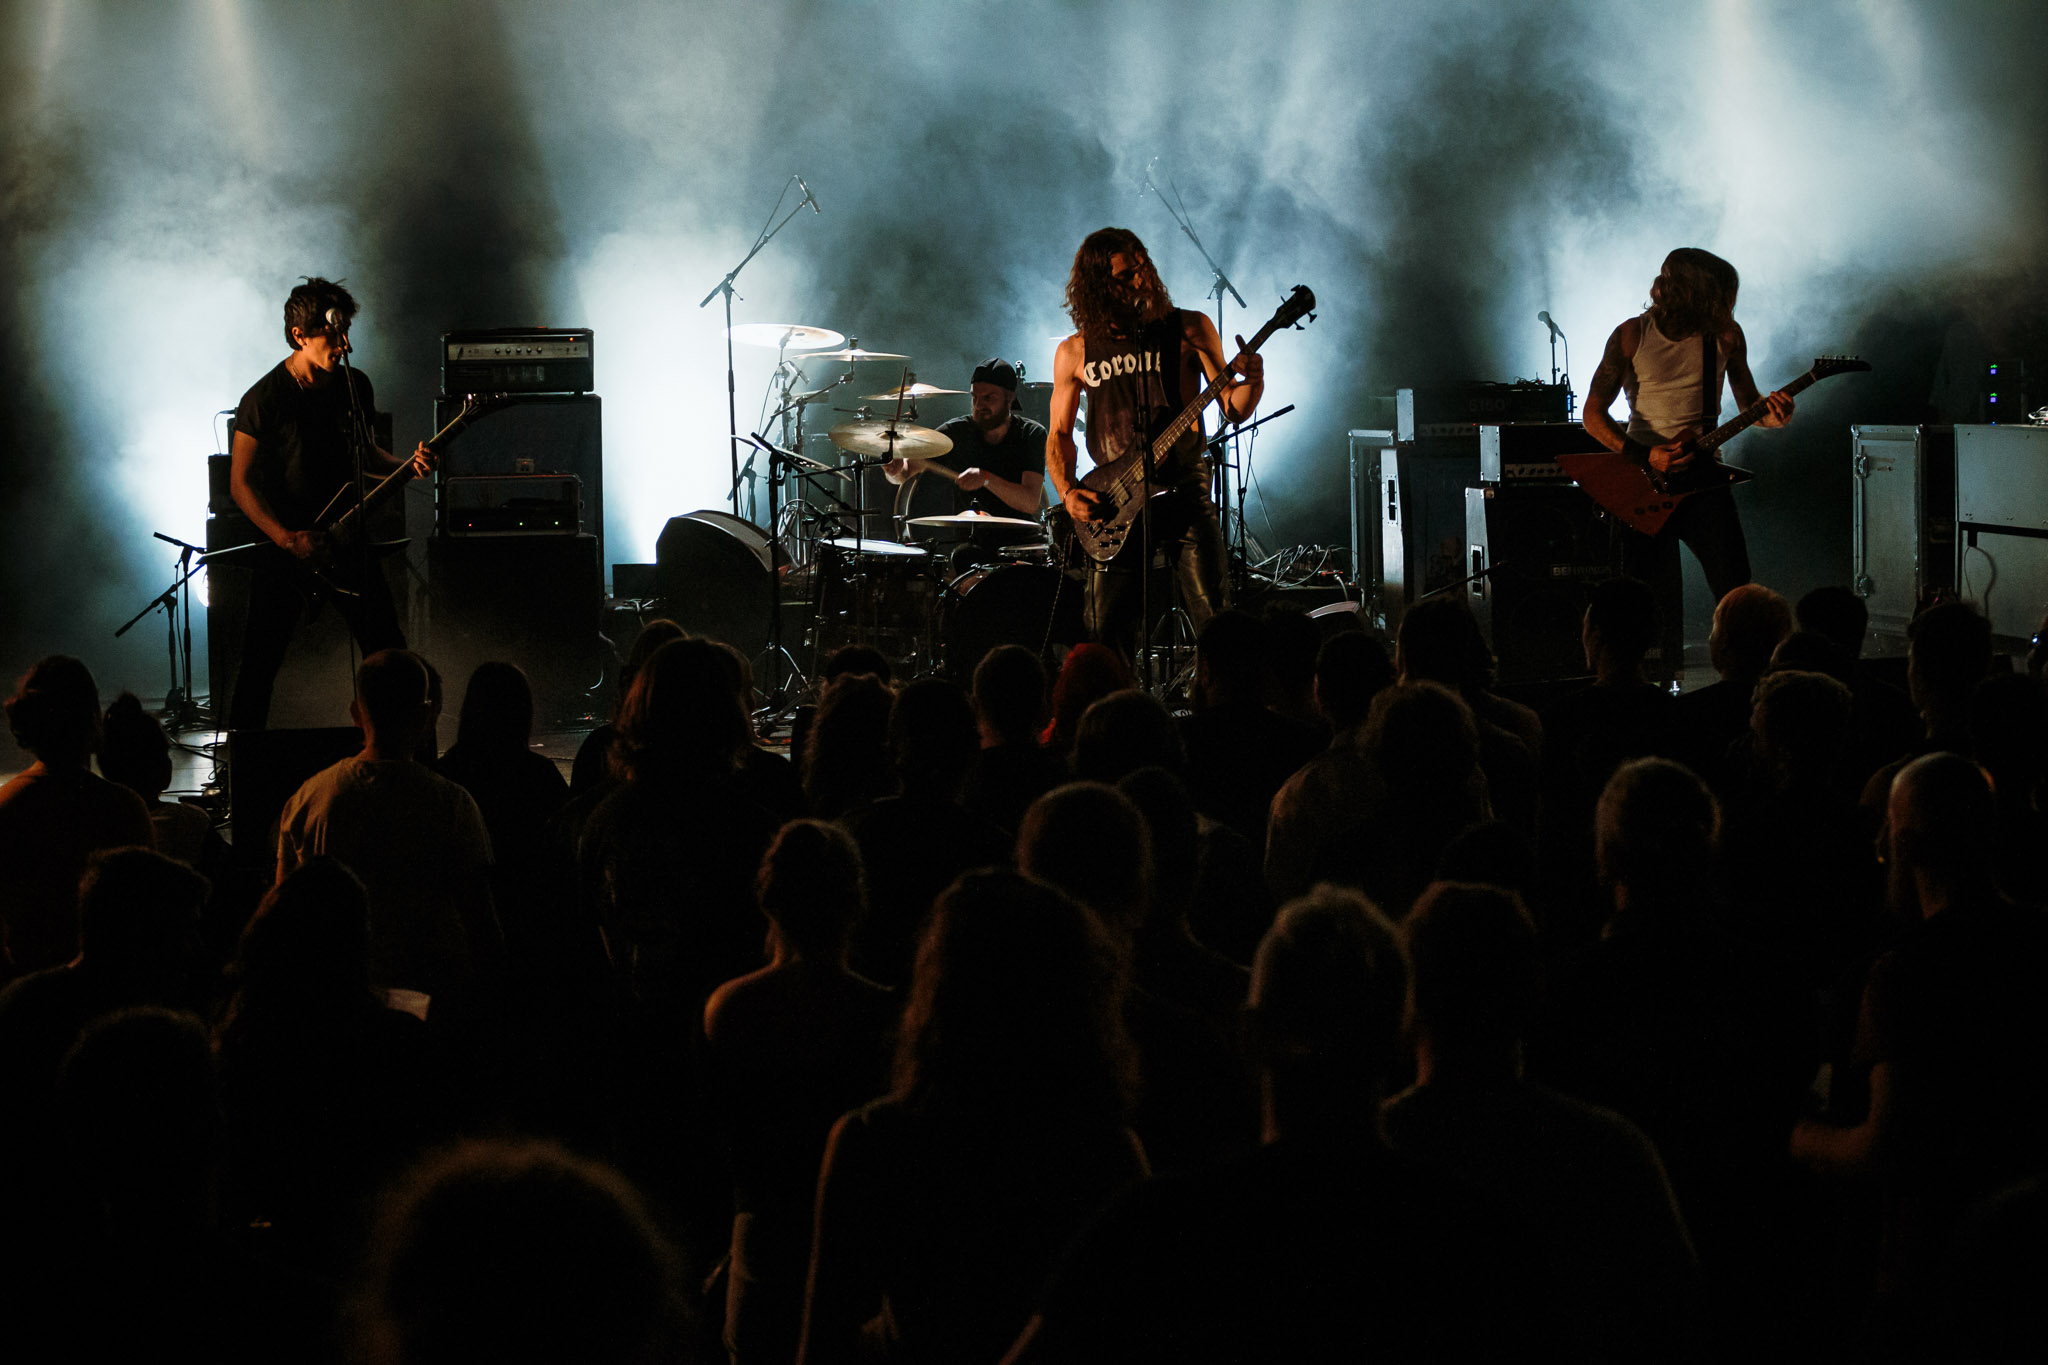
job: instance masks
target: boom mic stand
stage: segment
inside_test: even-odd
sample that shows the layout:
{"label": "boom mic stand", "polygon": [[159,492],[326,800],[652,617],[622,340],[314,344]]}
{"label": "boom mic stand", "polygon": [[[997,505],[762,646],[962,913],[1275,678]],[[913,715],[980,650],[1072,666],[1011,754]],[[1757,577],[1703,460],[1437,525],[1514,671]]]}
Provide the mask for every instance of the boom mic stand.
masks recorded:
{"label": "boom mic stand", "polygon": [[757,239],[742,258],[700,303],[700,310],[722,294],[724,299],[729,421],[729,452],[731,479],[729,498],[735,515],[739,514],[738,491],[741,476],[738,453],[740,438],[737,430],[734,346],[732,335],[732,302],[735,292],[734,283],[742,270],[786,224],[807,206],[821,213],[806,189],[805,198],[777,223],[775,219],[791,183],[802,183],[794,173],[785,183]]}
{"label": "boom mic stand", "polygon": [[192,689],[192,655],[189,580],[205,566],[205,550],[156,531],[154,537],[180,548],[179,575],[169,587],[113,633],[119,639],[151,612],[161,606],[167,614],[169,658],[171,679],[161,714],[168,730],[174,733],[182,729],[203,727],[209,724],[209,710],[196,702]]}
{"label": "boom mic stand", "polygon": [[[1214,494],[1223,525],[1229,579],[1234,591],[1242,591],[1247,585],[1245,530],[1241,516],[1242,490],[1238,493],[1238,515],[1233,519],[1231,512],[1231,475],[1234,452],[1226,453],[1222,444],[1213,441],[1210,446],[1217,451]],[[1215,300],[1219,346],[1225,333],[1225,294],[1242,309],[1248,306],[1194,229],[1177,186],[1169,175],[1167,185],[1173,196],[1171,202],[1150,179],[1150,164],[1156,164],[1156,156],[1146,169],[1144,187],[1158,197],[1181,230],[1196,247],[1212,272],[1212,285],[1206,296]],[[1219,415],[1219,431],[1228,424],[1227,415]]]}

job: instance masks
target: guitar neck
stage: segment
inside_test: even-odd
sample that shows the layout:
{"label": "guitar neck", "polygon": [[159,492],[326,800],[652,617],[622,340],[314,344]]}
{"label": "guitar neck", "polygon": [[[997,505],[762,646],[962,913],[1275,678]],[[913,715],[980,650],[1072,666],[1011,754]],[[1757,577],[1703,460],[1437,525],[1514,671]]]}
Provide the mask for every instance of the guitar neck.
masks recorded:
{"label": "guitar neck", "polygon": [[[366,517],[384,502],[404,488],[416,475],[412,460],[408,460],[381,478],[358,502],[353,501],[323,529],[332,534],[344,536],[353,532],[359,518]],[[456,434],[485,410],[488,404],[480,401],[469,402],[445,425],[424,443],[431,451]]]}
{"label": "guitar neck", "polygon": [[[1694,442],[1694,450],[1698,453],[1710,453],[1726,442],[1764,417],[1768,411],[1768,396],[1759,399],[1736,416]],[[1818,376],[1810,370],[1782,388],[1788,396],[1794,396],[1817,381]]]}

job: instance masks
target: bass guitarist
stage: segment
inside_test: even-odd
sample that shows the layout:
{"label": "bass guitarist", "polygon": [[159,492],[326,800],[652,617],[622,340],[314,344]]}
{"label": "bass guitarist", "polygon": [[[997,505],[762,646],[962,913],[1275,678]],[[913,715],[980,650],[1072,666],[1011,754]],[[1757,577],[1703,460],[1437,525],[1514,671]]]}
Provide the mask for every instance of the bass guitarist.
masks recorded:
{"label": "bass guitarist", "polygon": [[[351,554],[336,549],[314,525],[322,509],[356,477],[351,433],[360,428],[368,479],[401,467],[368,434],[375,396],[368,377],[342,364],[357,303],[342,285],[315,277],[292,289],[284,307],[284,331],[291,353],[245,393],[237,407],[231,454],[231,493],[238,506],[283,554],[253,558],[248,608],[229,723],[230,729],[262,729],[267,721],[275,680],[301,615],[324,599],[340,611],[364,657],[406,644],[387,585],[379,567],[361,574]],[[423,441],[411,458],[416,474],[431,472],[437,458]]]}
{"label": "bass guitarist", "polygon": [[[1723,378],[1742,408],[1758,402],[1759,392],[1748,363],[1744,334],[1731,315],[1739,288],[1739,274],[1729,262],[1700,248],[1679,248],[1667,257],[1651,288],[1651,307],[1613,330],[1586,396],[1583,425],[1602,445],[1661,475],[1684,475],[1696,460],[1682,438],[1714,428],[1718,419]],[[1629,574],[1653,585],[1670,629],[1678,623],[1680,541],[1692,548],[1716,602],[1751,578],[1746,542],[1731,491],[1725,486],[1705,489],[1685,498],[1655,538],[1625,529],[1624,564]],[[1790,420],[1795,404],[1783,390],[1770,394],[1760,427],[1782,427]],[[1625,390],[1631,411],[1625,429],[1609,413],[1615,398]]]}
{"label": "bass guitarist", "polygon": [[[1076,330],[1057,347],[1046,457],[1047,475],[1068,514],[1076,520],[1100,520],[1105,513],[1101,495],[1077,483],[1075,428],[1083,391],[1088,395],[1086,443],[1097,466],[1141,455],[1155,431],[1168,425],[1207,383],[1227,379],[1219,397],[1226,421],[1241,422],[1251,417],[1263,392],[1263,359],[1254,352],[1226,364],[1215,324],[1204,314],[1175,308],[1140,238],[1126,229],[1108,227],[1088,235],[1075,255],[1064,299]],[[1226,554],[1199,422],[1156,462],[1154,480],[1168,490],[1151,501],[1141,526],[1109,563],[1093,565],[1088,577],[1084,624],[1093,638],[1131,654],[1140,628],[1145,547],[1162,547],[1174,569],[1178,596],[1196,631],[1229,602]]]}

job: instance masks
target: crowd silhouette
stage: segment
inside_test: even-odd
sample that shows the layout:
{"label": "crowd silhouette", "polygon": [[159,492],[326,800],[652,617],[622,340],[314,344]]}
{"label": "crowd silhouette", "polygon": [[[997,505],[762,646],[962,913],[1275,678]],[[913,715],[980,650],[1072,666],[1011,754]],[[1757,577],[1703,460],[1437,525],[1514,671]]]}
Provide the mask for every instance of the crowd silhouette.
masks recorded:
{"label": "crowd silhouette", "polygon": [[1200,632],[1191,715],[1174,716],[1100,645],[1047,661],[1005,645],[956,680],[896,678],[874,650],[841,650],[786,756],[754,733],[749,662],[731,646],[654,621],[620,664],[615,710],[563,773],[533,749],[534,697],[519,668],[488,662],[460,680],[454,744],[436,752],[443,683],[424,658],[392,649],[362,662],[351,710],[363,751],[308,778],[269,829],[231,829],[174,800],[167,737],[132,695],[105,706],[85,662],[45,658],[5,703],[30,768],[0,788],[0,1315],[9,1359],[931,1362],[1481,1358],[1534,1350],[1593,1360],[1719,1359],[1749,1353],[1968,1360],[2036,1352],[2048,1205],[2048,704],[2038,660],[2003,657],[1971,603],[1938,601],[1917,616],[1904,663],[1863,658],[1867,620],[1854,593],[1738,587],[1715,610],[1711,683],[1676,697],[1646,674],[1657,606],[1639,581],[1595,587],[1583,618],[1584,684],[1506,696],[1477,622],[1455,598],[1418,603],[1387,644],[1286,611],[1218,613]]}

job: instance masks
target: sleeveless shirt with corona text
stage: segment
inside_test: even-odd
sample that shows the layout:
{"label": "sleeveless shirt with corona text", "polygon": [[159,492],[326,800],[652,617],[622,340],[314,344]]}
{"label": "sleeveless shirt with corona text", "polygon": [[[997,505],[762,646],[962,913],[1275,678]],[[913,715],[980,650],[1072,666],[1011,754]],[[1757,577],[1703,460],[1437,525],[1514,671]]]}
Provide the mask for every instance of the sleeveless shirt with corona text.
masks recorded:
{"label": "sleeveless shirt with corona text", "polygon": [[1727,358],[1717,340],[1713,411],[1701,412],[1701,344],[1697,335],[1674,341],[1662,334],[1649,312],[1642,314],[1640,340],[1623,383],[1631,411],[1626,434],[1633,440],[1653,445],[1670,439],[1689,427],[1701,433],[1717,425]]}
{"label": "sleeveless shirt with corona text", "polygon": [[[1129,339],[1085,333],[1085,362],[1079,374],[1086,394],[1086,443],[1091,458],[1098,467],[1140,453],[1144,442],[1178,416],[1184,400],[1180,392],[1182,328],[1178,310]],[[1158,463],[1157,476],[1166,480],[1192,468],[1203,447],[1199,423]]]}

